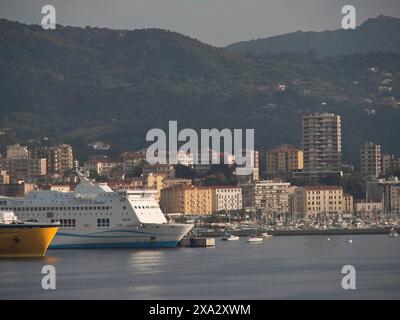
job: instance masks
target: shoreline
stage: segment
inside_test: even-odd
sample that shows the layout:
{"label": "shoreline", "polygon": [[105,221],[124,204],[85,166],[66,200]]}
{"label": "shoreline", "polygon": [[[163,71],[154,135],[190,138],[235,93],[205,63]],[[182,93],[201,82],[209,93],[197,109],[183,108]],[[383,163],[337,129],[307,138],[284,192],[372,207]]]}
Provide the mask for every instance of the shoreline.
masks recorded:
{"label": "shoreline", "polygon": [[[337,229],[317,230],[313,229],[291,230],[269,230],[268,233],[275,236],[285,236],[308,235],[344,235],[377,234],[390,234],[390,228],[367,228],[359,229]],[[233,230],[229,231],[232,235],[239,236],[247,236],[255,234],[255,227],[247,230]],[[224,235],[225,231],[200,231],[198,234],[205,237],[220,237]],[[265,228],[258,228],[258,232],[266,232]],[[400,230],[397,228],[397,233]]]}

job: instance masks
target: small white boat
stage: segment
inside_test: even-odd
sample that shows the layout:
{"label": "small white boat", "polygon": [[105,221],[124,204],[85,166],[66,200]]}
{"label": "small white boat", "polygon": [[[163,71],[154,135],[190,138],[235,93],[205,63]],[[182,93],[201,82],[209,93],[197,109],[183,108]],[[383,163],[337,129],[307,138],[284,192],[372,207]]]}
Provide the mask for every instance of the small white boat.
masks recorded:
{"label": "small white boat", "polygon": [[389,234],[389,237],[397,237],[398,235],[398,233],[394,230],[396,229],[392,228]]}
{"label": "small white boat", "polygon": [[256,236],[249,236],[249,237],[247,241],[249,243],[256,243],[263,242],[263,238]]}
{"label": "small white boat", "polygon": [[226,241],[239,240],[239,236],[237,236],[230,234],[226,234],[220,239]]}
{"label": "small white boat", "polygon": [[352,243],[352,239],[346,239],[346,241],[344,242],[348,243]]}
{"label": "small white boat", "polygon": [[261,233],[258,237],[265,239],[270,239],[274,236],[271,234],[266,233],[268,232],[263,232],[265,233]]}

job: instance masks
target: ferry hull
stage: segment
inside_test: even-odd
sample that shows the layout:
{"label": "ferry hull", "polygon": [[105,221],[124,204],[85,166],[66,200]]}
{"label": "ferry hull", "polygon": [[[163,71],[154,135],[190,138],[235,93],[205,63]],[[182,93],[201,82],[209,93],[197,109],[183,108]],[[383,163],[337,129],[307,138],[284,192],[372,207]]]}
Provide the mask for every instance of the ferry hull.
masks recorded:
{"label": "ferry hull", "polygon": [[43,257],[45,254],[58,229],[58,226],[29,226],[17,225],[15,226],[0,226],[0,258],[9,257],[7,258],[28,257]]}
{"label": "ferry hull", "polygon": [[170,248],[177,247],[179,242],[194,226],[190,224],[147,224],[141,227],[115,228],[110,228],[106,230],[93,230],[92,232],[75,230],[66,230],[60,229],[49,249],[99,249],[122,248]]}

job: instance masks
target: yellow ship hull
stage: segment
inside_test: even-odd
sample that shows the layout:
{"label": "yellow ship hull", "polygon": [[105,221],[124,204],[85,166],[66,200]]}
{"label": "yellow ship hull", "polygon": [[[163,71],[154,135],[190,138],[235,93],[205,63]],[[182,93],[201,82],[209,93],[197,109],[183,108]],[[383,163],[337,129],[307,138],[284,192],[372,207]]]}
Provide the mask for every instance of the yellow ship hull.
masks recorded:
{"label": "yellow ship hull", "polygon": [[7,257],[43,257],[55,235],[58,230],[59,226],[49,225],[20,224],[22,225],[0,225],[0,258]]}

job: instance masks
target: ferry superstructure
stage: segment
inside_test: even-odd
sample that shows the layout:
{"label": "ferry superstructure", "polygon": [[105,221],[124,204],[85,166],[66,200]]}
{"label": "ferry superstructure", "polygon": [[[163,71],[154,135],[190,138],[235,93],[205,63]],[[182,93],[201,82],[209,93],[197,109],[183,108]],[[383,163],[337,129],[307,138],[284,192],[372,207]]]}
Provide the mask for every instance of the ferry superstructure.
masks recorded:
{"label": "ferry superstructure", "polygon": [[62,192],[45,190],[35,191],[30,193],[24,197],[14,198],[0,198],[0,210],[14,211],[19,219],[26,221],[49,222],[59,221],[60,227],[50,247],[55,249],[68,248],[147,248],[176,247],[179,241],[193,228],[193,224],[168,223],[155,198],[156,191],[148,190],[114,191],[106,184],[92,182],[77,170],[80,181],[73,192]]}

